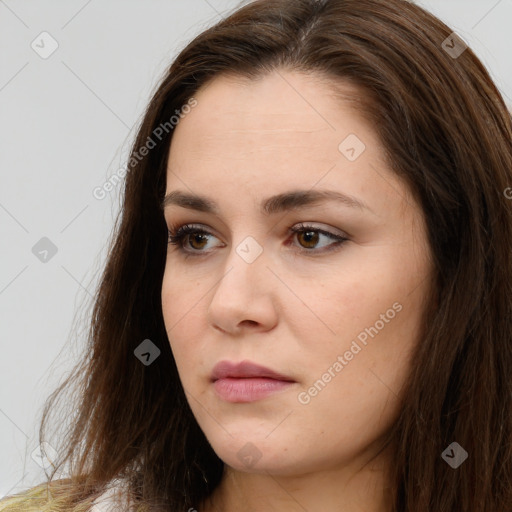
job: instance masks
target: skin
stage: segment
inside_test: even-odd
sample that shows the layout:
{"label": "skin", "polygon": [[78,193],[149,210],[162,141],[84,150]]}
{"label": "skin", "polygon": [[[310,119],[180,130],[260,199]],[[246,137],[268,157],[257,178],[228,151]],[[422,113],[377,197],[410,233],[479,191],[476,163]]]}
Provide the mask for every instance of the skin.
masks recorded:
{"label": "skin", "polygon": [[[387,477],[393,446],[381,451],[383,439],[400,412],[400,393],[408,372],[411,353],[421,336],[420,325],[432,267],[423,214],[405,185],[389,168],[379,137],[350,104],[335,97],[330,86],[318,76],[281,70],[254,81],[222,75],[195,94],[198,104],[176,126],[169,155],[166,193],[176,190],[205,195],[219,204],[219,216],[170,204],[164,212],[168,228],[194,223],[210,233],[205,239],[191,236],[182,241],[186,250],[204,255],[185,258],[178,245],[169,244],[162,288],[163,315],[172,350],[191,410],[216,453],[226,463],[223,479],[211,498],[195,507],[201,512],[250,510],[255,512],[321,510],[350,512],[391,510]],[[250,360],[293,378],[296,382],[285,390],[250,403],[230,403],[217,396],[209,378],[215,363],[225,359],[235,361]],[[329,189],[355,196],[372,210],[356,209],[337,202],[325,202],[271,216],[260,214],[259,204],[264,198],[293,189]],[[353,356],[341,370],[305,405],[298,400],[349,348],[363,330],[372,326],[397,302],[402,308]],[[336,241],[315,231],[313,240],[288,230],[302,222],[349,238],[332,252],[322,252]],[[337,147],[350,134],[356,134],[367,148],[352,162]],[[250,264],[235,249],[250,235],[264,251]],[[252,466],[236,456],[245,444],[257,460]],[[344,94],[362,94],[345,83],[337,84]]]}

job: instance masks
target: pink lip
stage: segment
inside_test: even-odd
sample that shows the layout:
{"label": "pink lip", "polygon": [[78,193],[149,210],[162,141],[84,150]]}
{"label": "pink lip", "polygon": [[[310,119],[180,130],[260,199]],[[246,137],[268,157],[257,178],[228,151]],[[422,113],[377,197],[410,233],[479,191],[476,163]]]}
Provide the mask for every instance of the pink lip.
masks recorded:
{"label": "pink lip", "polygon": [[222,399],[231,402],[250,402],[264,398],[269,395],[287,388],[296,382],[289,377],[262,366],[256,364],[249,361],[243,361],[239,364],[228,361],[221,361],[214,367],[211,378],[215,390]]}
{"label": "pink lip", "polygon": [[228,377],[237,378],[245,378],[262,377],[283,381],[295,382],[291,378],[287,376],[274,371],[268,368],[259,365],[250,361],[243,361],[239,363],[233,363],[229,361],[221,361],[214,366],[212,373],[212,381]]}

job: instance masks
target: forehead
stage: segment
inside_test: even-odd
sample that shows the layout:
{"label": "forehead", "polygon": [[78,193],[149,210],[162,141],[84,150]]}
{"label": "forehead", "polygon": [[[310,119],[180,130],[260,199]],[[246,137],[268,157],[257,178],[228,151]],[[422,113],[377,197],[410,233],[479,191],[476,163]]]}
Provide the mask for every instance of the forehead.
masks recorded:
{"label": "forehead", "polygon": [[[361,91],[348,84],[338,84],[335,88],[331,81],[316,75],[281,70],[273,72],[253,80],[245,77],[229,75],[221,75],[202,87],[195,95],[198,104],[186,117],[187,123],[180,122],[175,133],[192,130],[197,131],[197,137],[204,135],[212,136],[215,132],[233,138],[241,131],[246,138],[253,132],[259,137],[267,137],[271,140],[284,140],[290,137],[290,133],[333,133],[346,127],[361,131],[368,128],[360,126],[364,121],[358,117],[357,108],[361,106]],[[184,123],[189,130],[179,129]],[[339,96],[347,99],[341,102]]]}
{"label": "forehead", "polygon": [[[363,141],[366,149],[377,148],[380,144],[376,135],[355,109],[353,102],[342,102],[327,81],[318,76],[281,70],[264,76],[256,80],[232,76],[219,76],[199,90],[195,96],[197,105],[181,119],[174,131],[168,160],[176,164],[207,159],[210,165],[216,163],[231,163],[249,168],[256,163],[259,170],[270,159],[274,169],[278,166],[283,171],[292,163],[293,167],[313,164],[325,170],[336,163],[340,158],[339,144],[350,134],[354,134]],[[356,98],[361,93],[351,86],[343,85],[342,89],[348,98]]]}
{"label": "forehead", "polygon": [[[387,172],[386,183],[396,181],[396,177],[389,175],[383,149],[377,135],[355,108],[358,100],[352,101],[360,92],[352,86],[340,85],[340,93],[335,94],[332,86],[320,77],[293,72],[279,71],[255,80],[230,76],[220,76],[202,88],[194,95],[197,105],[181,119],[174,131],[168,160],[167,191],[179,188],[203,194],[243,194],[256,198],[268,197],[270,189],[276,193],[295,188],[310,189],[320,184],[356,196],[366,196],[365,202],[383,202],[390,191],[383,191],[387,184],[375,174],[377,169],[382,174]],[[344,152],[347,139],[361,154],[355,159],[348,159]],[[339,98],[343,94],[349,99],[345,101]]]}

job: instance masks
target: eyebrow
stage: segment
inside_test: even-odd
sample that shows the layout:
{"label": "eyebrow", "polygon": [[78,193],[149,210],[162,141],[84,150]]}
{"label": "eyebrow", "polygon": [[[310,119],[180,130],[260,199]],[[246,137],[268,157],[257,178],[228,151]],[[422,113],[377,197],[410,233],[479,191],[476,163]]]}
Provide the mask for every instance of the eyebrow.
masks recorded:
{"label": "eyebrow", "polygon": [[[360,200],[353,196],[332,190],[294,190],[272,196],[262,201],[260,205],[261,212],[266,215],[272,215],[298,208],[317,205],[318,203],[326,201],[335,201],[349,207],[361,210],[367,210],[373,213],[373,210]],[[218,206],[212,199],[200,195],[183,192],[179,190],[174,190],[165,196],[161,204],[162,210],[171,205],[175,205],[185,208],[213,214],[220,215],[220,211]]]}

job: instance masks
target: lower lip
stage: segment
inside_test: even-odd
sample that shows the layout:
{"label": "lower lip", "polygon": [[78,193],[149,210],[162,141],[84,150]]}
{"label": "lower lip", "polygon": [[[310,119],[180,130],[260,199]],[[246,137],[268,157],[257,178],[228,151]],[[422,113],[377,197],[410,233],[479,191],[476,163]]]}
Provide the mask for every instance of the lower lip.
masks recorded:
{"label": "lower lip", "polygon": [[295,383],[293,382],[283,381],[267,378],[222,378],[213,383],[215,390],[222,399],[231,402],[250,402],[262,399],[272,394],[286,389]]}

